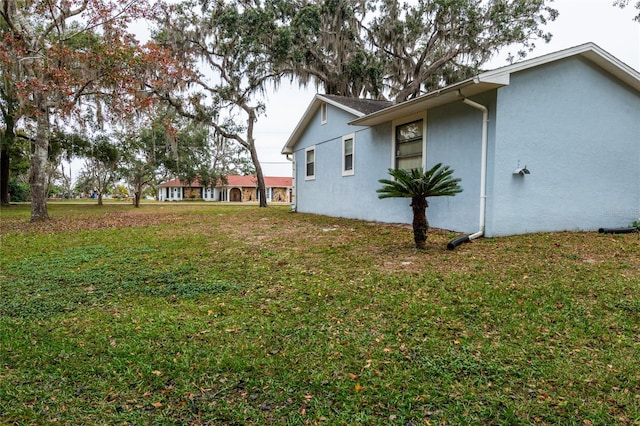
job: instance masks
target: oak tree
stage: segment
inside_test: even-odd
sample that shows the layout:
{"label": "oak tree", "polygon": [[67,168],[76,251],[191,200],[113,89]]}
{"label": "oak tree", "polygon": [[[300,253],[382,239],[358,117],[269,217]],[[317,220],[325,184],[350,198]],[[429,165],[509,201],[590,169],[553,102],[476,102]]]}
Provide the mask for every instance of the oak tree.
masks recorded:
{"label": "oak tree", "polygon": [[[16,87],[16,98],[21,116],[34,123],[34,129],[30,170],[31,202],[31,221],[39,221],[48,219],[46,200],[46,168],[52,121],[67,120],[83,125],[99,126],[109,118],[131,114],[135,107],[150,102],[149,98],[138,96],[143,85],[140,81],[149,79],[148,69],[152,68],[174,70],[165,66],[171,56],[152,45],[142,47],[130,33],[128,27],[133,19],[144,18],[151,10],[145,0],[132,0],[125,2],[110,0],[36,0],[32,1],[4,0],[0,9],[1,24],[5,27],[0,54],[3,74]],[[154,78],[151,85],[161,80]]]}
{"label": "oak tree", "polygon": [[300,0],[293,5],[280,6],[286,16],[278,32],[288,34],[291,45],[287,55],[272,57],[278,68],[304,84],[314,83],[329,94],[372,97],[389,96],[398,103],[442,86],[465,78],[476,72],[497,52],[507,47],[517,47],[516,57],[522,57],[533,48],[538,40],[548,41],[552,35],[544,31],[544,25],[557,17],[557,11],[549,6],[551,0],[418,0],[409,2],[394,0]]}
{"label": "oak tree", "polygon": [[170,93],[164,93],[164,99],[177,109],[180,114],[211,126],[219,137],[235,141],[248,151],[257,177],[260,206],[265,208],[267,203],[263,172],[258,156],[254,131],[255,122],[265,109],[262,96],[269,84],[276,84],[283,73],[274,69],[275,60],[273,47],[288,42],[279,31],[277,10],[249,0],[212,1],[202,0],[191,0],[176,6],[168,6],[160,30],[156,35],[157,42],[168,47],[187,62],[194,63],[194,58],[200,61],[202,69],[198,76],[192,81],[193,87],[188,99],[178,99]]}

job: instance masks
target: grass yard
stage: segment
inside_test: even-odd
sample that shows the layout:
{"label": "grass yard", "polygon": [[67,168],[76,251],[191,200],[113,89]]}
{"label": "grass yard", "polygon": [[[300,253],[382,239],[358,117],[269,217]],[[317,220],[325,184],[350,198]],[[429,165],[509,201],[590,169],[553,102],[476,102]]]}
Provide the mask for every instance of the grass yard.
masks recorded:
{"label": "grass yard", "polygon": [[289,213],[288,207],[270,207],[174,204],[132,206],[116,203],[105,205],[50,205],[51,223],[29,225],[29,205],[7,208],[0,212],[0,424],[64,424],[253,425],[290,424],[365,425],[484,424],[640,425],[640,234],[557,233],[478,240],[450,252],[444,249],[452,234],[433,230],[425,252],[415,251],[410,227]]}

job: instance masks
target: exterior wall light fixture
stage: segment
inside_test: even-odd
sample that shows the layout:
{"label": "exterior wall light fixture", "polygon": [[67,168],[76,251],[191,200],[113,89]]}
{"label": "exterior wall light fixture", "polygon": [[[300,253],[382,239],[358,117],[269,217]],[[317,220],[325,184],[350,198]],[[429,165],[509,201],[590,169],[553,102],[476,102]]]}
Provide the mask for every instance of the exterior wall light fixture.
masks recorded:
{"label": "exterior wall light fixture", "polygon": [[513,171],[513,175],[517,175],[522,176],[530,174],[530,171],[528,170],[526,165],[523,167],[520,166],[520,162],[518,160],[518,165],[516,169]]}

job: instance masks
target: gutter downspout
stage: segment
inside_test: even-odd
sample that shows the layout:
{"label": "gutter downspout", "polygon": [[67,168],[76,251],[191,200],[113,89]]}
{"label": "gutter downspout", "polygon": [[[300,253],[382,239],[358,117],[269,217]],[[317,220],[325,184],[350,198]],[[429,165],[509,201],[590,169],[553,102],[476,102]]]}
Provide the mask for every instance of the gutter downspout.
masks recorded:
{"label": "gutter downspout", "polygon": [[292,191],[291,195],[290,206],[291,212],[297,212],[296,198],[297,192],[296,186],[297,188],[296,181],[296,163],[294,157],[292,157],[292,154],[285,154],[285,158],[292,163],[292,177],[293,175],[292,184]]}
{"label": "gutter downspout", "polygon": [[459,237],[449,242],[447,246],[447,250],[453,250],[459,245],[466,242],[469,242],[484,235],[485,231],[486,217],[486,197],[487,160],[488,142],[488,108],[467,98],[463,99],[463,103],[481,111],[483,115],[482,132],[481,170],[480,191],[479,229],[476,233],[466,236]]}

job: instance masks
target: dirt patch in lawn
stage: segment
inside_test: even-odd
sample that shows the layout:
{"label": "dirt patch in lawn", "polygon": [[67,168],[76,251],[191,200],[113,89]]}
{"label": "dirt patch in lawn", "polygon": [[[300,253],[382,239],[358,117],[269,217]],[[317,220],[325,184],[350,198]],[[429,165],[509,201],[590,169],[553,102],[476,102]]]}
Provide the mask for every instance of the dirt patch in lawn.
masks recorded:
{"label": "dirt patch in lawn", "polygon": [[104,229],[115,229],[137,227],[144,227],[156,224],[178,223],[181,219],[181,215],[175,213],[159,214],[155,211],[143,210],[116,210],[114,211],[107,211],[101,214],[68,214],[62,217],[52,215],[49,220],[42,222],[35,222],[25,221],[24,217],[15,216],[11,217],[3,217],[0,229],[0,235],[5,235],[11,233],[28,233],[32,232],[41,233],[75,232],[80,231]]}

